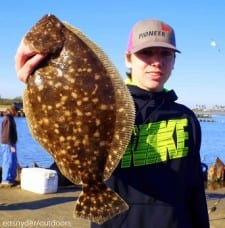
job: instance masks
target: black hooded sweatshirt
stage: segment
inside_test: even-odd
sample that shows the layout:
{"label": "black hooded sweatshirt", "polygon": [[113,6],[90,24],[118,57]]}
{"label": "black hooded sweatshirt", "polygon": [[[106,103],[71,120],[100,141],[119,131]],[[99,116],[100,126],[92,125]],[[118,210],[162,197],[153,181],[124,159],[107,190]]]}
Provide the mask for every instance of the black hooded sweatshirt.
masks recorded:
{"label": "black hooded sweatshirt", "polygon": [[101,225],[91,224],[91,228],[180,228],[209,228],[209,223],[200,156],[201,132],[200,125],[194,113],[190,109],[183,105],[176,103],[177,96],[173,90],[154,93],[144,90],[132,85],[128,86],[136,106],[136,117],[134,131],[126,151],[120,163],[107,182],[107,185],[116,192],[126,201],[129,206],[129,210],[114,217]]}

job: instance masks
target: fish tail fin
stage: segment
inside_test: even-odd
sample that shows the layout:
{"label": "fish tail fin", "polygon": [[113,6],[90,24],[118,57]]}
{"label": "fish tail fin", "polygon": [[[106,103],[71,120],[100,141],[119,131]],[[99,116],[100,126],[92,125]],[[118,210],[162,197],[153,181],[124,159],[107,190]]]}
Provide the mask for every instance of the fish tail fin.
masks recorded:
{"label": "fish tail fin", "polygon": [[75,207],[74,216],[89,220],[94,223],[101,224],[115,216],[125,211],[129,208],[127,204],[120,196],[105,185],[101,183],[101,185],[96,188],[96,185],[94,189],[93,188],[93,187],[87,191],[83,190],[80,194],[77,200]]}

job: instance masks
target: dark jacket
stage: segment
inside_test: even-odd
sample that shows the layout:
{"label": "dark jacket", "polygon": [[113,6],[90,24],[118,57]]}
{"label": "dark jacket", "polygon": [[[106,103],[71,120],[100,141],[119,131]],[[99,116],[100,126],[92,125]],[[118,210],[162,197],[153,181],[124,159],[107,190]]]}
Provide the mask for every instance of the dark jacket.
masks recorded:
{"label": "dark jacket", "polygon": [[174,91],[166,91],[155,93],[143,90],[135,86],[128,86],[135,103],[136,109],[136,119],[134,132],[129,145],[120,163],[106,184],[120,195],[129,204],[129,210],[115,217],[101,225],[92,224],[92,228],[102,227],[103,228],[209,228],[209,223],[200,158],[201,131],[199,123],[195,115],[189,108],[175,102],[177,97]]}
{"label": "dark jacket", "polygon": [[1,142],[2,144],[6,144],[13,145],[17,143],[17,133],[16,124],[14,118],[10,114],[6,114],[3,118],[2,122],[1,131]]}

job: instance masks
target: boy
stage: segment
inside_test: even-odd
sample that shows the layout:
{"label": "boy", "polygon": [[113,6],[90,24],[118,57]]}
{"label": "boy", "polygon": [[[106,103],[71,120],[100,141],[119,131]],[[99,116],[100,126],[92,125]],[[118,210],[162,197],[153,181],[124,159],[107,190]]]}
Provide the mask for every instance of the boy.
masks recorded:
{"label": "boy", "polygon": [[[134,131],[126,151],[120,163],[111,177],[107,181],[107,185],[119,194],[129,204],[129,210],[116,216],[102,225],[91,224],[92,228],[160,228],[209,228],[209,223],[200,158],[201,131],[199,122],[193,112],[186,106],[176,103],[177,96],[173,90],[167,91],[164,86],[169,78],[174,67],[176,53],[180,51],[176,48],[175,35],[173,28],[160,20],[148,19],[135,24],[130,33],[127,50],[125,55],[126,65],[130,70],[127,74],[128,78],[127,85],[135,102],[136,116]],[[32,58],[28,58],[32,55],[22,42],[16,55],[16,68],[19,79],[26,82],[27,78],[34,68],[46,55],[38,54]]]}

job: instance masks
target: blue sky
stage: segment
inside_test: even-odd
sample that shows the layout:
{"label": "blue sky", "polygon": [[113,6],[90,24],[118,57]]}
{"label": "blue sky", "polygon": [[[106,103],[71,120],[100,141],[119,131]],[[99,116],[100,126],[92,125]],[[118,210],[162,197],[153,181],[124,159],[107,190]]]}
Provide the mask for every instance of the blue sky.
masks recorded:
{"label": "blue sky", "polygon": [[[155,1],[147,0],[115,0],[111,1],[93,0],[21,0],[17,1],[13,0],[2,1],[0,9],[0,27],[1,31],[0,42],[0,98],[14,98],[22,95],[25,85],[17,79],[14,67],[14,56],[19,43],[24,34],[43,16],[48,13],[52,13],[60,19],[69,23],[83,31],[89,38],[100,46],[107,54],[119,71],[122,77],[125,78],[126,68],[124,62],[124,54],[126,47],[128,35],[133,24],[140,20],[148,18],[157,18],[162,20],[173,26],[176,32],[177,46],[183,53],[177,55],[175,67],[170,79],[166,85],[167,89],[174,89],[179,97],[178,101],[192,107],[196,105],[204,105],[211,107],[216,104],[221,105],[225,105],[225,31],[224,27],[225,17],[225,2],[221,1],[203,0],[199,1],[193,0],[186,1],[174,0],[159,0]],[[211,40],[216,41],[216,47],[211,45]]]}

